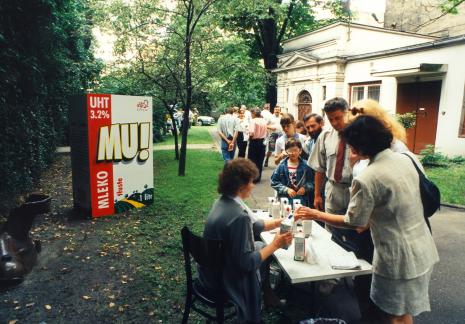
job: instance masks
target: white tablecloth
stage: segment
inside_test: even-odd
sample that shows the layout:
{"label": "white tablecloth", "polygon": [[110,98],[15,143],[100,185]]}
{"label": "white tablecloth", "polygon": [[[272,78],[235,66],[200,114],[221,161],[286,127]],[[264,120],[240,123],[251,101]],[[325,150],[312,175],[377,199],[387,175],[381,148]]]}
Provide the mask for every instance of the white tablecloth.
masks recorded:
{"label": "white tablecloth", "polygon": [[[306,239],[306,250],[308,253],[311,244],[317,256],[317,264],[310,264],[304,261],[294,261],[294,240],[287,250],[283,249],[277,250],[274,254],[275,258],[290,280],[292,284],[322,280],[352,276],[363,275],[372,273],[372,266],[364,260],[359,259],[361,269],[339,270],[332,269],[329,260],[329,256],[339,256],[344,257],[348,252],[331,240],[331,234],[317,223],[313,221],[312,230],[312,235]],[[277,230],[269,232],[262,232],[261,237],[263,241],[267,244],[271,243]],[[266,211],[259,211],[255,214],[262,219],[272,219]]]}

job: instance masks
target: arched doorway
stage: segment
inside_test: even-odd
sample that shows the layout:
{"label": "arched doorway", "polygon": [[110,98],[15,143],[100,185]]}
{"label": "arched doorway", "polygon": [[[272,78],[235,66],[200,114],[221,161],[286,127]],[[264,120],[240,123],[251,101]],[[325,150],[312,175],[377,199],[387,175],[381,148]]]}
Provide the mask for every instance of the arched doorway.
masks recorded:
{"label": "arched doorway", "polygon": [[303,117],[307,114],[312,112],[312,98],[309,92],[305,90],[304,90],[299,93],[298,98],[298,119],[303,121]]}

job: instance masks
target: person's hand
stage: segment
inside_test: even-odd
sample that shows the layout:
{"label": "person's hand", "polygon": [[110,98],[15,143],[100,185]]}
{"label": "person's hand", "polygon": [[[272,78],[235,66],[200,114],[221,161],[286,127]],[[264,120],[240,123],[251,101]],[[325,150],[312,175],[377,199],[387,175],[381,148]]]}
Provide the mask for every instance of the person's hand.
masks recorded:
{"label": "person's hand", "polygon": [[271,244],[273,244],[276,248],[277,249],[281,248],[284,246],[288,246],[291,244],[293,236],[291,231],[284,233],[283,234],[279,233],[276,234]]}
{"label": "person's hand", "polygon": [[297,195],[300,195],[301,196],[305,194],[305,189],[306,188],[302,187],[298,189],[300,190],[297,191]]}
{"label": "person's hand", "polygon": [[301,219],[308,220],[313,220],[318,219],[318,210],[303,206],[298,206],[300,207],[296,209],[294,213],[294,220],[297,221]]}
{"label": "person's hand", "polygon": [[282,218],[278,218],[280,219],[276,219],[274,224],[274,228],[276,228],[280,227],[281,224],[283,220]]}
{"label": "person's hand", "polygon": [[290,188],[288,188],[287,192],[290,197],[293,198],[297,195],[297,192],[294,190]]}
{"label": "person's hand", "polygon": [[283,151],[280,155],[280,159],[283,159],[287,157],[288,155],[286,151]]}
{"label": "person's hand", "polygon": [[366,231],[370,228],[370,225],[369,224],[365,226],[360,226],[356,228],[357,233],[361,234],[362,233]]}
{"label": "person's hand", "polygon": [[314,201],[314,205],[315,209],[323,211],[323,200],[321,196],[315,196]]}

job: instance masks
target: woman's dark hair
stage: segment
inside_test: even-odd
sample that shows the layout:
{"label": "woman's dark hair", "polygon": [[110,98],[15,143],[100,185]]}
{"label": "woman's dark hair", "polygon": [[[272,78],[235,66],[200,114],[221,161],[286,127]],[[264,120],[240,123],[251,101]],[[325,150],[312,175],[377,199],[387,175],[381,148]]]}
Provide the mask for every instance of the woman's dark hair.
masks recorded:
{"label": "woman's dark hair", "polygon": [[325,113],[333,112],[339,110],[343,111],[347,111],[348,109],[348,105],[347,101],[343,98],[339,97],[335,97],[326,101],[323,109]]}
{"label": "woman's dark hair", "polygon": [[292,138],[288,140],[285,145],[285,150],[289,150],[287,149],[294,147],[299,147],[297,148],[302,149],[302,145],[300,141],[293,138]]}
{"label": "woman's dark hair", "polygon": [[251,160],[244,158],[237,158],[227,162],[224,167],[222,171],[219,175],[218,184],[218,192],[223,195],[228,195],[233,196],[237,195],[238,191],[242,186],[246,185],[258,177],[259,172],[255,164]]}
{"label": "woman's dark hair", "polygon": [[390,148],[393,138],[392,134],[389,129],[387,129],[381,121],[374,117],[367,115],[362,115],[358,117],[351,123],[342,130],[342,135],[346,142],[361,154],[366,156],[373,157],[380,152],[387,148]]}
{"label": "woman's dark hair", "polygon": [[298,120],[295,125],[296,129],[299,128],[301,128],[302,129],[301,134],[306,135],[308,135],[307,129],[306,129],[303,121]]}
{"label": "woman's dark hair", "polygon": [[280,124],[282,128],[284,128],[289,125],[294,124],[295,121],[293,115],[289,113],[284,113],[281,118],[280,120]]}
{"label": "woman's dark hair", "polygon": [[261,112],[259,108],[257,107],[255,107],[251,109],[251,113],[255,116],[253,117],[261,117]]}

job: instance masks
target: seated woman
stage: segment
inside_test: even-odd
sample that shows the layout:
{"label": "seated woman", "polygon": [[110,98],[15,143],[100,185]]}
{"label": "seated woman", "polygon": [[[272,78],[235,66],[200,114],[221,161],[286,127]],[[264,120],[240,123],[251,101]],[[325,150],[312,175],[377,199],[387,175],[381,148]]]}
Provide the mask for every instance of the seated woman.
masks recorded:
{"label": "seated woman", "polygon": [[[238,158],[228,162],[219,176],[218,192],[222,195],[216,200],[211,209],[204,228],[204,238],[224,241],[226,248],[225,270],[223,274],[222,283],[228,296],[235,305],[237,310],[237,318],[240,323],[259,323],[261,319],[261,306],[260,285],[258,272],[267,259],[278,249],[292,242],[292,233],[277,234],[271,244],[263,247],[259,250],[255,249],[254,235],[279,227],[282,220],[254,220],[254,216],[243,200],[249,197],[254,186],[253,180],[258,176],[258,169],[252,161],[242,158]],[[203,287],[211,292],[216,290],[221,281],[206,269],[199,267],[199,280]]]}
{"label": "seated woman", "polygon": [[289,198],[289,201],[292,206],[293,199],[300,199],[303,206],[310,206],[309,193],[314,190],[313,180],[314,174],[310,168],[300,155],[302,152],[302,145],[300,141],[290,138],[285,145],[285,149],[287,156],[278,166],[274,171],[271,177],[271,185],[277,192],[278,198],[285,197]]}
{"label": "seated woman", "polygon": [[411,160],[405,155],[394,152],[390,149],[393,138],[392,134],[381,121],[371,116],[360,116],[344,129],[342,135],[354,153],[365,159],[369,159],[369,164],[363,172],[353,180],[348,210],[345,215],[335,215],[304,207],[299,208],[295,213],[296,219],[311,219],[323,221],[334,226],[344,227],[351,226],[362,232],[369,225],[374,245],[373,270],[370,298],[382,311],[382,322],[397,323],[413,323],[412,317],[430,309],[428,289],[433,267],[439,260],[437,250],[424,218],[419,186],[419,176]]}

